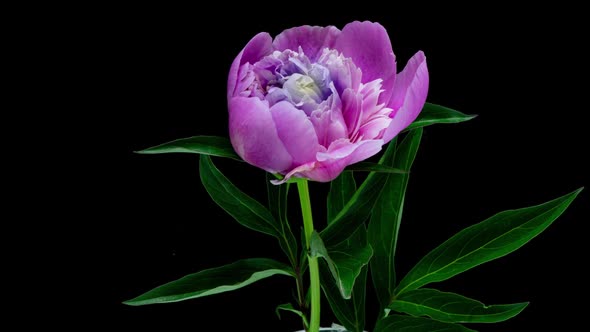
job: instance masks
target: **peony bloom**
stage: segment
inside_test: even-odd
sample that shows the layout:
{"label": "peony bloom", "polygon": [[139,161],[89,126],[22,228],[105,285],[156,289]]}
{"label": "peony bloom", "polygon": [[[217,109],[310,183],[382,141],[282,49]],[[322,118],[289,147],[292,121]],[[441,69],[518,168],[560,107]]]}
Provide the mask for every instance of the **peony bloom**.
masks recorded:
{"label": "peony bloom", "polygon": [[425,103],[429,80],[425,56],[421,51],[415,54],[401,72],[396,75],[396,61],[387,32],[381,24],[369,22],[351,22],[341,30],[332,26],[324,27],[301,26],[283,31],[273,40],[268,33],[260,33],[250,40],[232,63],[228,80],[229,128],[232,146],[245,161],[266,171],[285,175],[285,180],[293,176],[324,182],[330,181],[339,175],[346,166],[373,156],[388,142],[415,119]]}

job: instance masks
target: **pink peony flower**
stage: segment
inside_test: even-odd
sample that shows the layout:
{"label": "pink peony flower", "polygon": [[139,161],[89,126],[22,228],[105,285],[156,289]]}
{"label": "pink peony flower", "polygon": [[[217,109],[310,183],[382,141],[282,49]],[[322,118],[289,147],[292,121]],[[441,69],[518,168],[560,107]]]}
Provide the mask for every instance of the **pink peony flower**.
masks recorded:
{"label": "pink peony flower", "polygon": [[346,166],[364,160],[378,153],[384,145],[415,120],[424,105],[428,90],[429,79],[425,56],[421,50],[411,58],[403,71],[396,75],[396,61],[387,32],[380,24],[369,22],[351,22],[340,31],[334,26],[324,27],[302,26],[285,30],[273,39],[268,33],[260,33],[250,40],[232,63],[228,80],[229,128],[232,146],[246,162],[270,172],[285,175],[284,181],[293,176],[324,182],[330,181],[338,176]]}

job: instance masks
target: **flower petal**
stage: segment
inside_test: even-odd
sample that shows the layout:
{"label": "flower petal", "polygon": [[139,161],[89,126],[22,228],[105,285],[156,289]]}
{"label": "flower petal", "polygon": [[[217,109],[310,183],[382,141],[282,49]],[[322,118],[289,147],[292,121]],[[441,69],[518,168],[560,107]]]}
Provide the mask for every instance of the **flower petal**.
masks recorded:
{"label": "flower petal", "polygon": [[308,171],[313,169],[317,163],[317,162],[313,161],[315,162],[310,162],[299,166],[295,168],[288,173],[280,180],[271,180],[272,185],[273,184],[278,185],[282,184],[286,182],[294,176],[299,176],[303,172]]}
{"label": "flower petal", "polygon": [[367,21],[363,22],[356,21],[346,25],[343,29],[335,44],[335,48],[341,52],[347,57],[351,57],[353,61],[362,71],[362,82],[364,83],[379,79],[383,79],[382,86],[383,91],[380,96],[379,103],[388,103],[391,96],[396,74],[396,66],[395,57],[388,34],[384,27],[377,23]]}
{"label": "flower petal", "polygon": [[336,39],[340,33],[340,30],[333,26],[323,27],[306,25],[285,30],[275,37],[273,44],[274,50],[282,51],[289,49],[297,52],[300,46],[301,47],[305,55],[314,63],[319,55],[320,55],[323,48],[333,48]]}
{"label": "flower petal", "polygon": [[303,111],[299,110],[289,102],[285,101],[281,101],[270,108],[270,112],[274,121],[279,138],[282,142],[285,148],[291,156],[293,165],[290,167],[296,167],[300,165],[314,160],[319,147],[318,140],[313,124]]}
{"label": "flower petal", "polygon": [[410,60],[402,72],[397,75],[394,87],[394,93],[390,101],[389,107],[393,109],[392,116],[392,122],[385,132],[383,138],[385,142],[388,142],[402,130],[406,128],[410,123],[414,121],[422,109],[427,97],[429,82],[429,75],[425,56],[423,52],[419,50]]}
{"label": "flower petal", "polygon": [[342,103],[338,95],[335,91],[335,86],[331,82],[330,86],[333,93],[320,107],[311,113],[310,118],[315,130],[320,145],[327,149],[334,140],[348,137],[348,133],[347,126],[342,114]]}
{"label": "flower petal", "polygon": [[386,115],[375,115],[370,120],[365,122],[359,129],[359,134],[362,139],[373,139],[377,138],[382,137],[382,135],[389,126],[392,120]]}
{"label": "flower petal", "polygon": [[358,130],[360,128],[362,116],[362,95],[356,92],[351,89],[345,89],[342,98],[342,115],[348,129],[349,137],[352,137]]}
{"label": "flower petal", "polygon": [[366,159],[376,154],[380,151],[383,144],[383,140],[369,140],[356,143],[351,143],[347,140],[340,140],[333,143],[330,147],[327,152],[318,152],[318,162],[301,167],[297,175],[321,182],[327,182],[333,180],[343,171],[346,166]]}
{"label": "flower petal", "polygon": [[229,123],[230,139],[235,150],[244,160],[253,165],[272,173],[283,172],[290,168],[293,159],[285,147],[280,139],[267,102],[255,97],[251,98],[241,97],[232,97],[229,102]]}
{"label": "flower petal", "polygon": [[353,143],[346,139],[342,139],[332,143],[332,144],[326,152],[317,152],[317,160],[321,162],[344,159],[347,161],[347,165],[355,163],[368,158],[374,155],[380,151],[383,144],[384,144],[383,140],[378,139],[376,140],[369,140],[361,141],[357,143]]}
{"label": "flower petal", "polygon": [[267,33],[262,32],[253,37],[237,56],[232,63],[228,77],[227,94],[229,103],[231,98],[234,94],[238,79],[240,69],[244,63],[248,62],[253,64],[265,56],[272,52],[272,37]]}

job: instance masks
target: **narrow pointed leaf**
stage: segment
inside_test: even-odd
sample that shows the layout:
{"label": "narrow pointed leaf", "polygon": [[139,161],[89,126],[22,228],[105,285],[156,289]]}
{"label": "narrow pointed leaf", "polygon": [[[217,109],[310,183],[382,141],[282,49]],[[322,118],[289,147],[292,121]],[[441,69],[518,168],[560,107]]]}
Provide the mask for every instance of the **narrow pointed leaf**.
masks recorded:
{"label": "narrow pointed leaf", "polygon": [[350,199],[356,190],[356,185],[354,177],[352,172],[348,171],[344,171],[335,179],[330,183],[330,189],[327,200],[327,212],[328,222],[332,221],[335,217],[343,208]]}
{"label": "narrow pointed leaf", "polygon": [[257,231],[274,236],[277,238],[282,249],[291,257],[293,248],[289,235],[285,233],[282,224],[273,217],[270,211],[257,201],[244,193],[240,190],[223,175],[215,166],[209,156],[200,155],[200,174],[201,180],[206,190],[214,201],[237,221],[244,226]]}
{"label": "narrow pointed leaf", "polygon": [[[383,187],[388,173],[371,172],[338,214],[330,221],[328,225],[320,234],[324,242],[329,246],[337,244],[345,240],[369,217],[377,198]],[[382,163],[393,155],[395,147],[390,143],[380,161]]]}
{"label": "narrow pointed leaf", "polygon": [[[384,187],[379,196],[372,213],[368,229],[369,242],[373,248],[374,254],[370,264],[372,279],[381,307],[384,308],[390,303],[393,296],[396,283],[395,264],[395,254],[399,230],[401,222],[406,190],[410,174],[390,174],[387,178]],[[413,164],[422,136],[422,128],[410,131],[396,149],[393,157],[392,166],[409,170]]]}
{"label": "narrow pointed leaf", "polygon": [[303,322],[304,322],[305,328],[308,328],[309,324],[307,319],[305,315],[302,311],[295,309],[291,303],[287,303],[277,306],[277,307],[275,311],[279,319],[281,319],[280,312],[281,310],[291,312],[297,315],[302,318]]}
{"label": "narrow pointed leaf", "polygon": [[230,291],[241,288],[262,279],[275,275],[281,275],[294,276],[294,274],[289,266],[270,259],[262,258],[255,258],[241,260],[225,266],[204,270],[197,273],[188,275],[180,279],[167,283],[133,299],[124,302],[125,304],[135,306],[160,303],[176,302],[220,293]]}
{"label": "narrow pointed leaf", "polygon": [[379,321],[375,327],[374,332],[474,332],[476,331],[457,324],[442,322],[426,318],[397,315],[391,315]]}
{"label": "narrow pointed leaf", "polygon": [[[321,285],[324,293],[333,312],[338,321],[345,326],[348,331],[353,332],[364,332],[365,320],[366,283],[368,267],[367,265],[363,266],[354,284],[351,299],[347,299],[343,298],[341,293],[335,282],[327,263],[321,260],[320,267]],[[367,238],[365,226],[361,225],[343,244],[350,246],[354,243],[358,243],[361,247],[367,245]]]}
{"label": "narrow pointed leaf", "polygon": [[378,172],[384,173],[405,174],[409,172],[404,169],[396,168],[388,165],[369,162],[360,162],[355,164],[349,165],[345,170],[352,171]]}
{"label": "narrow pointed leaf", "polygon": [[287,203],[290,184],[286,183],[281,185],[275,185],[270,182],[274,177],[271,173],[267,173],[267,179],[266,179],[269,209],[275,220],[279,222],[280,245],[288,257],[292,265],[293,266],[297,266],[298,260],[298,250],[297,241],[291,229],[287,216]]}
{"label": "narrow pointed leaf", "polygon": [[562,214],[583,188],[581,188],[573,192],[543,204],[531,207],[501,212],[478,224],[469,227],[458,233],[425,256],[402,280],[396,290],[396,294],[400,295],[408,291],[419,288],[429,283],[445,280],[481,264],[509,254],[525,244],[544,230]]}
{"label": "narrow pointed leaf", "polygon": [[478,115],[467,115],[460,112],[440,105],[430,103],[426,102],[422,110],[414,122],[412,123],[405,129],[406,131],[421,127],[428,126],[434,124],[443,124],[458,123],[470,120],[476,117]]}
{"label": "narrow pointed leaf", "polygon": [[231,158],[239,161],[243,161],[235,152],[228,138],[213,136],[195,136],[193,137],[179,139],[165,143],[139,151],[136,153],[145,154],[181,153],[192,153]]}
{"label": "narrow pointed leaf", "polygon": [[433,289],[416,289],[402,294],[394,300],[389,309],[414,316],[428,316],[433,319],[444,322],[459,323],[495,323],[505,321],[519,314],[528,304],[528,302],[500,305],[493,305],[487,306],[480,302],[455,293],[443,292]]}
{"label": "narrow pointed leaf", "polygon": [[337,286],[343,298],[350,299],[355,282],[360,273],[362,268],[369,263],[372,255],[372,249],[366,242],[364,245],[358,241],[344,241],[333,247],[328,250],[325,246],[319,234],[314,231],[311,236],[310,245],[311,257],[321,257],[325,260]]}

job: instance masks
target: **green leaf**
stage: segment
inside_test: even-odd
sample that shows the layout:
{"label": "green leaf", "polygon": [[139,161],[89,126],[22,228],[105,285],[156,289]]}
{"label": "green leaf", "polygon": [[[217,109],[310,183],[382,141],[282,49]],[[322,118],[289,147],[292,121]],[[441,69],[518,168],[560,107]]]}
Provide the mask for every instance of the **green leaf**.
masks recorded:
{"label": "green leaf", "polygon": [[345,170],[352,171],[360,171],[379,172],[386,173],[405,174],[409,172],[403,169],[397,168],[392,167],[388,165],[368,162],[361,162],[347,166]]}
{"label": "green leaf", "polygon": [[[383,189],[378,198],[372,213],[368,229],[369,242],[373,248],[374,254],[370,264],[372,279],[382,310],[390,303],[393,296],[396,283],[395,264],[395,254],[405,197],[405,193],[409,178],[409,174],[390,174],[387,178]],[[416,155],[421,139],[423,130],[421,128],[410,131],[396,149],[391,166],[410,170]]]}
{"label": "green leaf", "polygon": [[330,184],[330,189],[327,200],[327,219],[329,222],[333,220],[336,215],[340,212],[348,201],[349,201],[356,190],[356,183],[352,172],[348,171],[344,171],[335,179]]}
{"label": "green leaf", "polygon": [[192,153],[216,156],[230,158],[240,161],[243,161],[235,152],[228,138],[213,136],[195,136],[193,137],[179,139],[165,143],[139,151],[136,153],[145,154],[180,153]]}
{"label": "green leaf", "polygon": [[439,123],[444,124],[454,123],[458,123],[470,120],[476,117],[478,115],[467,115],[460,112],[440,105],[430,103],[426,102],[421,112],[418,116],[415,121],[410,124],[405,130],[408,131],[417,128]]}
{"label": "green leaf", "polygon": [[[320,270],[321,284],[323,291],[334,314],[340,323],[346,327],[348,331],[355,332],[360,332],[364,331],[365,321],[366,283],[368,267],[367,265],[363,266],[354,284],[351,299],[347,300],[342,297],[340,290],[337,286],[326,262],[322,261],[320,265]],[[361,225],[348,239],[340,245],[357,246],[363,247],[367,245],[367,236],[365,226]]]}
{"label": "green leaf", "polygon": [[433,320],[426,318],[397,315],[391,315],[379,321],[375,327],[374,332],[453,332],[475,332],[475,330],[469,329],[461,325]]}
{"label": "green leaf", "polygon": [[478,224],[468,227],[455,235],[425,256],[404,278],[396,289],[396,294],[400,295],[408,291],[419,288],[431,282],[443,281],[483,263],[487,262],[506,255],[521,247],[544,230],[562,214],[583,188],[581,188],[573,192],[543,204],[531,207],[501,212]]}
{"label": "green leaf", "polygon": [[274,177],[271,173],[266,173],[266,179],[269,209],[275,220],[279,221],[280,228],[279,232],[281,240],[280,241],[280,245],[289,258],[289,259],[293,267],[297,266],[298,262],[298,250],[297,241],[291,229],[287,216],[287,209],[288,193],[290,184],[286,183],[281,185],[275,185],[270,182]]}
{"label": "green leaf", "polygon": [[284,304],[278,305],[275,311],[279,319],[281,319],[280,312],[280,310],[282,310],[294,313],[300,317],[301,317],[304,323],[305,328],[307,329],[309,325],[308,321],[305,315],[302,311],[295,309],[291,303],[288,303]]}
{"label": "green leaf", "polygon": [[487,306],[480,302],[454,293],[443,292],[433,289],[417,289],[402,294],[394,300],[389,309],[414,316],[428,316],[433,319],[444,322],[459,323],[495,323],[505,321],[519,314],[528,304],[527,302],[512,304]]}
{"label": "green leaf", "polygon": [[225,266],[204,270],[197,273],[191,274],[153,289],[144,294],[122,303],[129,305],[136,306],[151,304],[176,302],[220,293],[235,290],[243,287],[265,278],[275,275],[281,275],[294,276],[292,269],[288,266],[270,259],[262,258],[253,258],[241,260]]}
{"label": "green leaf", "polygon": [[293,246],[281,223],[274,219],[270,211],[258,202],[241,191],[222,174],[215,166],[209,156],[205,155],[200,155],[200,174],[201,180],[206,190],[214,201],[237,221],[244,226],[257,231],[274,236],[278,239],[281,247],[290,258],[292,254]]}
{"label": "green leaf", "polygon": [[[345,240],[369,217],[377,198],[385,183],[388,173],[371,172],[364,181],[351,198],[337,215],[331,220],[326,228],[320,233],[321,237],[326,244],[330,246]],[[380,164],[393,155],[395,148],[392,144],[389,144],[387,149],[381,159]]]}
{"label": "green leaf", "polygon": [[367,243],[363,243],[359,241],[344,241],[333,247],[328,250],[325,246],[319,234],[315,231],[311,235],[310,245],[311,257],[323,257],[331,272],[335,282],[343,298],[350,299],[354,284],[361,271],[362,267],[368,264],[372,254],[372,249]]}

